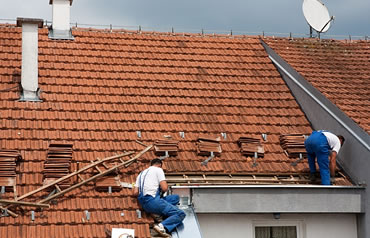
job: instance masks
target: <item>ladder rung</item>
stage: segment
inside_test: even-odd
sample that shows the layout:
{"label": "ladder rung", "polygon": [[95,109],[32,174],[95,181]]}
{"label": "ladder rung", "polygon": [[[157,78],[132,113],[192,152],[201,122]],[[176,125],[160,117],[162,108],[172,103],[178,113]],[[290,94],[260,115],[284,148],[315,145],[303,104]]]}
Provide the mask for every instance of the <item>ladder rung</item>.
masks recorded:
{"label": "ladder rung", "polygon": [[[95,169],[97,169],[99,173],[102,173],[102,170],[97,166],[99,165],[94,166]],[[97,158],[97,161],[100,161],[100,158]],[[104,163],[102,163],[105,168],[106,168],[106,164],[105,166]],[[91,161],[91,163],[96,163],[93,161]]]}
{"label": "ladder rung", "polygon": [[55,186],[59,193],[60,192],[62,191],[60,187],[56,184],[55,185]]}
{"label": "ladder rung", "polygon": [[102,165],[107,169],[109,169],[109,168],[103,161]]}
{"label": "ladder rung", "polygon": [[102,173],[101,169],[97,166],[94,167],[100,172],[98,173]]}
{"label": "ladder rung", "polygon": [[77,174],[78,178],[79,177],[83,182],[84,180],[80,174]]}

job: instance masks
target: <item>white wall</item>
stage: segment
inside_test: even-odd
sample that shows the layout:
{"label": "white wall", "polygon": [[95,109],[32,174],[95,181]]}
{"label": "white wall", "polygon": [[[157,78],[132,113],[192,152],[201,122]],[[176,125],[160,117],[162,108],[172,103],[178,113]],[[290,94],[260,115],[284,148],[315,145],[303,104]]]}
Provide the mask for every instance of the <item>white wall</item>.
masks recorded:
{"label": "white wall", "polygon": [[254,231],[253,227],[256,225],[296,225],[298,230],[299,238],[357,238],[356,215],[352,214],[281,214],[279,219],[274,219],[273,214],[197,214],[202,234],[202,238],[225,238],[233,237],[240,238],[254,238]]}

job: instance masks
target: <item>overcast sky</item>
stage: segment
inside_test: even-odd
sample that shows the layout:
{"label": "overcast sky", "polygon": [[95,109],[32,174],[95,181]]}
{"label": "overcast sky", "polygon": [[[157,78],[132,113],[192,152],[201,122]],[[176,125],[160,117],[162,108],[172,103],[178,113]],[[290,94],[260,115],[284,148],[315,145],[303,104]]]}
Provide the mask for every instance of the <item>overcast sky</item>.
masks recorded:
{"label": "overcast sky", "polygon": [[[309,28],[303,15],[302,10],[302,0],[183,0],[74,0],[71,10],[71,23],[85,24],[100,25],[113,25],[121,28],[136,29],[140,26],[144,30],[169,32],[174,27],[175,32],[199,32],[203,29],[205,33],[226,33],[232,30],[234,34],[251,34],[258,35],[264,33],[271,35],[278,35],[283,32],[285,37],[291,32],[295,35],[301,37],[309,33]],[[370,0],[322,0],[328,9],[330,15],[335,15],[335,20],[330,29],[323,37],[340,36],[359,36],[363,38],[370,35]],[[49,0],[0,0],[0,19],[14,19],[18,17],[32,17],[52,21],[52,10]],[[1,20],[2,24],[8,21]]]}

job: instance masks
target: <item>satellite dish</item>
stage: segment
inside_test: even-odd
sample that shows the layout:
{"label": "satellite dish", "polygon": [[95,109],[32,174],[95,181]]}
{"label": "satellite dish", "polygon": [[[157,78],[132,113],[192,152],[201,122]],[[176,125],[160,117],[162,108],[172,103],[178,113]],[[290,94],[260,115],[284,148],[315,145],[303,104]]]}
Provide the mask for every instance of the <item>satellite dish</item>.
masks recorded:
{"label": "satellite dish", "polygon": [[331,24],[330,23],[334,18],[335,17],[330,17],[328,10],[324,4],[319,0],[304,0],[303,3],[302,7],[304,16],[309,25],[315,30],[319,33],[325,32],[329,30]]}

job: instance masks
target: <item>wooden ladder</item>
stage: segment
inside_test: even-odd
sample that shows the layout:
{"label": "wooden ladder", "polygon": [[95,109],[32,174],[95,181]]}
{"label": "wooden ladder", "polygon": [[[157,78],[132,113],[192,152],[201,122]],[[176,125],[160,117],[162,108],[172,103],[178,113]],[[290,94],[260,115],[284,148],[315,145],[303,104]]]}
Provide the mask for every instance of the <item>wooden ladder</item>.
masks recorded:
{"label": "wooden ladder", "polygon": [[[8,207],[16,205],[21,206],[49,207],[51,206],[46,203],[71,191],[75,189],[80,187],[85,184],[95,180],[112,172],[124,166],[127,167],[153,147],[150,145],[143,150],[138,153],[133,157],[126,161],[124,161],[120,158],[134,154],[134,152],[127,152],[95,161],[88,165],[74,172],[69,174],[41,187],[14,199],[14,200],[0,200],[0,204],[6,204],[6,207],[0,206],[0,210],[5,210],[8,214],[14,217],[18,216],[17,214],[9,210]],[[52,186],[54,186],[57,192],[56,193],[41,200],[35,203],[27,202],[20,201]],[[65,180],[69,179],[75,176],[81,181],[63,190],[57,185]],[[100,173],[85,179],[80,175],[82,172],[94,168]],[[113,160],[119,159],[120,163],[114,166],[109,168],[105,163]],[[97,165],[103,165],[105,170],[100,169]]]}

